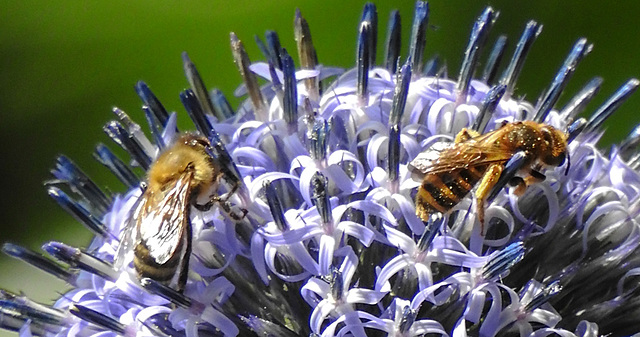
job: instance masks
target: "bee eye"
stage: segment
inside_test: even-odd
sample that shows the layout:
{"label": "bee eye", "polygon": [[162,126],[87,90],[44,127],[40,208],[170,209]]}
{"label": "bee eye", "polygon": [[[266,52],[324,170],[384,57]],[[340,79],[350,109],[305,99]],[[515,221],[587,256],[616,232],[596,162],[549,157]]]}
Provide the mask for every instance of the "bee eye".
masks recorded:
{"label": "bee eye", "polygon": [[552,133],[545,129],[543,129],[543,137],[545,142],[547,146],[552,146],[553,144],[553,138]]}
{"label": "bee eye", "polygon": [[204,137],[200,137],[193,140],[195,141],[194,145],[200,145],[204,147],[206,147],[210,146],[210,145],[209,141],[205,138]]}

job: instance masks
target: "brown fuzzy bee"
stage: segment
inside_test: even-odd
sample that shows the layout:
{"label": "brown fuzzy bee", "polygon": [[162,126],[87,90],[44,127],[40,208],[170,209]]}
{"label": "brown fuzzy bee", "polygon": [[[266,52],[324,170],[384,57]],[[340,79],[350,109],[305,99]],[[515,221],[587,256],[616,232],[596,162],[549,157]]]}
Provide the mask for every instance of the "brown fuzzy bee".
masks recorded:
{"label": "brown fuzzy bee", "polygon": [[179,291],[183,291],[187,280],[192,237],[190,218],[191,205],[204,212],[217,203],[226,211],[230,210],[226,199],[235,192],[240,185],[240,181],[234,179],[231,191],[223,198],[217,195],[218,184],[221,178],[230,179],[223,172],[221,165],[212,155],[210,142],[206,137],[188,133],[179,136],[175,142],[157,157],[147,173],[146,189],[135,207],[123,233],[114,264],[119,270],[125,262],[127,256],[132,250],[135,269],[139,278],[150,278],[174,288]]}
{"label": "brown fuzzy bee", "polygon": [[478,217],[481,227],[481,232],[484,236],[484,220],[485,201],[498,180],[506,164],[517,152],[525,153],[525,163],[520,171],[528,175],[524,178],[515,177],[514,182],[518,184],[515,193],[520,196],[530,184],[543,180],[545,176],[534,168],[536,165],[559,166],[563,163],[567,153],[567,135],[552,126],[531,121],[521,121],[519,122],[505,123],[497,130],[481,135],[472,130],[464,129],[457,134],[453,144],[443,147],[435,146],[421,153],[408,165],[414,175],[418,175],[423,179],[416,196],[416,215],[424,221],[428,221],[431,214],[438,212],[445,214],[461,201],[479,182],[475,195]]}

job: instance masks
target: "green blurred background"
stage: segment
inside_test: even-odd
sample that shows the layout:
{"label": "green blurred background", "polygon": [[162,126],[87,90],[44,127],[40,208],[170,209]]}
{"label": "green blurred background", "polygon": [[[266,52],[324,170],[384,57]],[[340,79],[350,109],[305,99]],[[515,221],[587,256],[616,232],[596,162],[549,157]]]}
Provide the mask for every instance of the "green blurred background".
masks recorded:
{"label": "green blurred background", "polygon": [[[297,6],[309,22],[320,63],[350,68],[354,63],[356,28],[364,1],[235,1],[231,2],[213,1],[60,1],[4,1],[0,17],[0,80],[1,222],[0,241],[11,241],[36,249],[45,241],[56,240],[79,246],[87,245],[90,234],[48,198],[42,185],[57,154],[64,153],[70,157],[101,185],[120,193],[124,187],[94,160],[91,154],[97,141],[112,145],[102,131],[103,124],[113,118],[110,109],[116,105],[144,124],[140,101],[132,88],[138,79],[146,81],[169,110],[183,112],[177,94],[188,85],[182,73],[181,52],[187,51],[209,88],[218,87],[230,97],[240,80],[228,47],[229,32],[234,31],[244,41],[253,60],[262,59],[253,39],[254,34],[262,36],[266,29],[277,30],[284,46],[294,55],[293,16]],[[543,32],[533,46],[516,89],[516,95],[535,100],[552,78],[576,39],[585,35],[594,45],[594,50],[580,65],[562,98],[561,104],[595,75],[605,78],[600,94],[588,108],[589,114],[627,79],[640,76],[640,19],[640,2],[562,1],[492,1],[491,5],[501,13],[493,29],[490,45],[501,32],[510,35],[509,58],[526,22],[532,18],[544,24]],[[431,3],[430,29],[427,36],[426,57],[437,54],[448,63],[450,75],[457,75],[463,51],[475,18],[487,4],[482,2],[439,1]],[[64,285],[45,274],[3,256],[0,260],[0,286],[13,291],[22,290],[40,301],[50,301],[58,296],[53,289],[64,290]],[[640,119],[640,94],[635,94],[610,121],[603,145],[622,139]],[[410,28],[414,1],[377,2],[380,21],[379,47],[383,44],[388,15],[392,8],[398,8],[402,16],[404,51]],[[184,112],[179,123],[184,129],[190,126]]]}

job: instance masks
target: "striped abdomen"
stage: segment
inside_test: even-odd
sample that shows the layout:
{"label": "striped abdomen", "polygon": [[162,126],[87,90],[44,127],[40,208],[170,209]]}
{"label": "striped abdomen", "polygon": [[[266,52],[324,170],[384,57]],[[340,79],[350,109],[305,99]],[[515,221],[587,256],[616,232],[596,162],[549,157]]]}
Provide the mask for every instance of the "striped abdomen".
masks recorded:
{"label": "striped abdomen", "polygon": [[139,242],[134,248],[134,266],[140,278],[150,278],[164,284],[169,285],[175,276],[181,263],[188,263],[189,256],[181,256],[183,251],[183,243],[182,241],[176,252],[165,264],[158,264],[151,256],[148,248],[143,242]]}
{"label": "striped abdomen", "polygon": [[449,211],[463,199],[480,180],[488,168],[488,165],[479,165],[449,172],[433,173],[425,175],[422,184],[418,190],[416,197],[416,213],[424,222],[428,221],[430,215],[439,212],[444,214]]}

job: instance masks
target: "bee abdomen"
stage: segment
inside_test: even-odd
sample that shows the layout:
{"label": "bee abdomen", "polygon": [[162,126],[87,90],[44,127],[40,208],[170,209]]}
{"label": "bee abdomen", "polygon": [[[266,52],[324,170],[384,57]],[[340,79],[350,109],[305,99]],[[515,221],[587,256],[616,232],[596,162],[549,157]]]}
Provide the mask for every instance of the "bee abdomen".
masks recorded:
{"label": "bee abdomen", "polygon": [[159,264],[153,259],[149,253],[149,249],[141,242],[136,245],[134,251],[134,265],[138,275],[142,278],[150,278],[159,282],[164,283],[170,282],[175,275],[180,261],[179,254],[173,255],[165,264]]}
{"label": "bee abdomen", "polygon": [[471,190],[480,179],[486,170],[486,165],[481,167],[472,167],[449,172],[445,172],[434,174],[427,174],[424,179],[422,184],[417,193],[416,200],[417,215],[424,221],[428,221],[430,215],[437,212],[445,214],[461,201]]}

